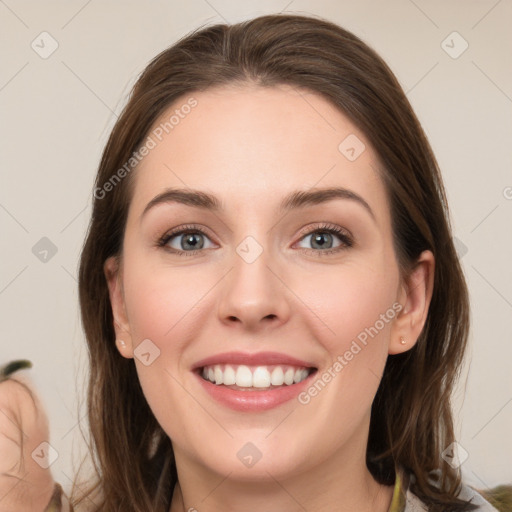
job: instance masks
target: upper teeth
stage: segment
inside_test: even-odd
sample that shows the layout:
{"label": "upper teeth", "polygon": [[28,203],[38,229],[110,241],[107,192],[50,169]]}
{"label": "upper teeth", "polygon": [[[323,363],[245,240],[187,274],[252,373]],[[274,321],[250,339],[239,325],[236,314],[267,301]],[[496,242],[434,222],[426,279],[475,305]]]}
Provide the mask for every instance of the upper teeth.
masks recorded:
{"label": "upper teeth", "polygon": [[303,381],[309,374],[308,369],[300,367],[282,366],[276,365],[251,367],[244,365],[214,365],[203,367],[202,372],[203,377],[215,384],[234,385],[241,387],[250,387],[263,388],[271,386],[269,385],[279,386],[284,384],[289,385]]}

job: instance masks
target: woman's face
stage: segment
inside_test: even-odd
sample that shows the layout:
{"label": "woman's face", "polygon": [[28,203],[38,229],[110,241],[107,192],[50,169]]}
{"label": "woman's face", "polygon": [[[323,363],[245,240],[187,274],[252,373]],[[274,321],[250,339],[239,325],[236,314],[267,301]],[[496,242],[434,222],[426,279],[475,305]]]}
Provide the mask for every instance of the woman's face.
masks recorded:
{"label": "woman's face", "polygon": [[[384,187],[377,171],[380,165],[364,134],[321,96],[287,87],[232,86],[213,89],[183,97],[164,113],[151,130],[147,153],[132,176],[134,188],[125,233],[121,266],[117,273],[114,259],[105,264],[116,323],[119,352],[126,357],[133,357],[144,394],[159,423],[171,438],[179,465],[241,479],[298,474],[321,466],[328,472],[331,462],[364,460],[371,407],[388,354],[410,349],[421,329],[424,311],[416,312],[418,300],[409,302],[401,281],[392,242],[390,210]],[[409,343],[399,344],[402,335]]]}

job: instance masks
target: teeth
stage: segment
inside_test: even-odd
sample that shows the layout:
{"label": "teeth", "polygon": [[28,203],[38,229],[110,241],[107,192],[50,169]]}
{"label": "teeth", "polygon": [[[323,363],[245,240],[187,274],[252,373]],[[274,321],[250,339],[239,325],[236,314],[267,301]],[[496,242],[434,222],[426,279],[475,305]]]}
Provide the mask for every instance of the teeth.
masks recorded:
{"label": "teeth", "polygon": [[236,384],[236,375],[234,370],[232,366],[228,365],[227,365],[224,370],[223,379],[224,380],[223,384],[226,385],[232,385]]}
{"label": "teeth", "polygon": [[252,375],[253,381],[252,383],[253,387],[263,388],[271,386],[271,377],[269,372],[266,367],[257,367]]}
{"label": "teeth", "polygon": [[223,373],[220,367],[216,366],[214,369],[214,375],[216,385],[223,384]]}
{"label": "teeth", "polygon": [[250,367],[245,365],[215,365],[202,368],[202,377],[217,385],[235,385],[239,387],[254,388],[268,388],[271,386],[291,385],[303,381],[308,377],[309,373],[308,369],[288,366],[277,366],[279,365]]}
{"label": "teeth", "polygon": [[276,386],[285,384],[284,383],[284,373],[282,368],[278,366],[273,369],[271,376],[271,384]]}
{"label": "teeth", "polygon": [[294,373],[295,373],[293,368],[288,368],[286,371],[285,375],[284,373],[284,382],[286,385],[290,385],[294,383]]}
{"label": "teeth", "polygon": [[247,366],[239,366],[236,372],[236,385],[240,387],[252,387],[252,374],[250,370]]}

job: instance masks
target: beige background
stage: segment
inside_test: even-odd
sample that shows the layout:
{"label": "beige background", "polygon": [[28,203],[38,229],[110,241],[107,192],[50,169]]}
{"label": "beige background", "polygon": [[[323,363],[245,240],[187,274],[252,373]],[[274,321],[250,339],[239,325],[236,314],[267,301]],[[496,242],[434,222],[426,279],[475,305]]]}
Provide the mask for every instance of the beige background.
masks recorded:
{"label": "beige background", "polygon": [[[55,478],[66,487],[74,472],[72,463],[83,450],[79,426],[87,427],[79,398],[84,396],[85,356],[77,303],[77,263],[90,212],[93,179],[106,138],[138,74],[153,56],[198,25],[223,21],[234,22],[260,14],[286,11],[318,14],[353,31],[382,54],[399,79],[427,133],[442,169],[452,211],[454,230],[471,293],[472,304],[471,365],[466,368],[455,401],[459,442],[468,455],[461,468],[467,482],[481,488],[512,480],[512,251],[512,113],[512,1],[504,0],[290,1],[263,1],[205,0],[148,2],[91,0],[58,2],[0,0],[1,68],[0,73],[1,143],[0,236],[2,262],[0,271],[1,363],[16,358],[30,358],[35,366],[30,372],[47,407],[51,421],[52,443],[59,456],[52,466]],[[43,236],[49,238],[58,251],[43,263],[32,250]],[[50,51],[53,38],[59,44],[55,52],[44,59],[30,46],[33,41],[39,52]],[[470,46],[457,58],[452,58],[465,46],[464,40]]]}

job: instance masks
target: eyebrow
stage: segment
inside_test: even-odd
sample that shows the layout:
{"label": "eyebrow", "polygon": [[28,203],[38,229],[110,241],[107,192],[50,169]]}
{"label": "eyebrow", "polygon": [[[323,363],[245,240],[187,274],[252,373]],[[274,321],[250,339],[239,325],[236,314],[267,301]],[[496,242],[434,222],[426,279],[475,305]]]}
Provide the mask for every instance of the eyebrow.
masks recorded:
{"label": "eyebrow", "polygon": [[[330,187],[328,188],[321,188],[295,191],[286,196],[279,205],[279,212],[287,212],[308,206],[321,204],[336,199],[344,199],[354,201],[363,206],[375,222],[376,220],[375,215],[367,201],[359,195],[353,191],[342,187]],[[170,188],[154,197],[146,206],[141,216],[141,220],[149,210],[160,204],[171,203],[177,203],[186,205],[215,212],[219,212],[223,210],[222,202],[215,196],[200,190],[185,188]]]}

